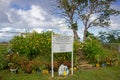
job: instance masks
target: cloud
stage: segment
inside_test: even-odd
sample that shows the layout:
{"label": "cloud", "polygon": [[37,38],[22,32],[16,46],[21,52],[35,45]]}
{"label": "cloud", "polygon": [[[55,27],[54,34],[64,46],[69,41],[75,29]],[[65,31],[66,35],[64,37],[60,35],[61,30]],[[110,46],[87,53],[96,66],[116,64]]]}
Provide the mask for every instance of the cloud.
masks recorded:
{"label": "cloud", "polygon": [[6,14],[4,12],[0,11],[0,21],[1,23],[8,22],[9,22],[8,18]]}
{"label": "cloud", "polygon": [[21,21],[28,23],[30,26],[37,26],[44,23],[45,21],[46,23],[46,18],[48,18],[47,15],[48,15],[43,9],[38,6],[32,5],[30,10],[26,11],[22,10],[18,10],[17,13],[20,17],[21,15]]}
{"label": "cloud", "polygon": [[[52,15],[48,12],[44,10],[39,6],[35,5],[32,5],[30,10],[27,10],[27,11],[19,9],[20,10],[15,10],[12,12],[16,12],[18,17],[19,15],[20,17],[19,18],[19,22],[20,20],[22,24],[26,24],[30,27],[39,27],[47,29],[48,28],[57,28],[61,27],[66,26],[65,24],[65,20],[54,16]],[[15,19],[14,23],[16,21]]]}
{"label": "cloud", "polygon": [[[11,0],[5,1],[7,0],[2,0],[1,2],[2,6],[0,6],[0,9],[2,14],[0,14],[0,31],[18,32],[22,32],[35,30],[39,32],[43,31],[44,30],[52,30],[50,29],[61,30],[59,29],[63,30],[60,28],[66,27],[65,20],[61,18],[57,17],[56,16],[51,14],[50,9],[48,6],[50,6],[50,3],[48,3],[53,1],[51,1],[45,0],[48,2],[42,2],[44,3],[40,2],[43,0],[35,0],[37,1],[32,0],[28,2],[27,1],[29,0]],[[0,37],[4,35],[2,34],[0,34]],[[3,5],[3,4],[7,4],[5,5]],[[27,7],[29,8],[24,8]],[[41,4],[38,4],[39,3]]]}
{"label": "cloud", "polygon": [[9,3],[12,1],[10,0],[0,0],[0,23],[7,22],[9,22],[8,17],[7,19],[6,11],[8,11]]}
{"label": "cloud", "polygon": [[0,10],[4,10],[3,11],[8,9],[9,5],[12,0],[0,0],[0,6],[1,4],[0,9]]}
{"label": "cloud", "polygon": [[113,30],[120,30],[120,23],[119,25],[120,21],[119,18],[120,20],[120,14],[119,16],[113,17],[112,16],[111,23],[111,27],[109,27]]}
{"label": "cloud", "polygon": [[33,30],[31,32],[35,30],[36,31],[39,33],[43,31],[43,29],[39,28],[33,28]]}
{"label": "cloud", "polygon": [[45,1],[41,0],[29,0],[31,1],[27,0],[13,0],[11,4],[11,7],[14,7],[14,5],[18,5],[20,8],[24,9],[29,6],[33,5],[37,5],[41,6],[44,10],[50,10],[52,8],[50,7],[55,7],[57,3],[55,2],[58,0],[43,0]]}
{"label": "cloud", "polygon": [[[21,26],[24,26],[22,27],[23,28],[23,27],[26,27],[26,28],[31,28],[31,27],[45,27],[46,28],[47,27],[59,26],[59,25],[62,26],[64,24],[64,22],[62,22],[63,24],[61,24],[61,21],[63,21],[63,19],[60,18],[58,18],[50,14],[50,12],[48,12],[47,8],[46,9],[45,8],[43,8],[43,6],[41,7],[41,5],[43,5],[44,4],[44,6],[48,6],[48,5],[46,5],[46,4],[48,4],[48,2],[52,2],[52,1],[48,1],[48,0],[46,0],[46,2],[45,1],[37,0],[36,1],[32,0],[28,2],[28,0],[25,0],[23,1],[23,0],[9,0],[9,1],[4,1],[4,0],[2,0],[2,4],[7,3],[8,6],[6,6],[7,7],[7,10],[6,11],[1,11],[4,12],[4,14],[0,15],[4,17],[1,20],[3,20],[3,21],[0,21],[1,24],[0,23],[1,27],[10,26],[15,28],[21,28]],[[29,5],[30,8],[28,10],[24,10],[24,8],[23,7],[27,7],[25,5]],[[41,5],[34,5],[35,4],[41,3]],[[16,8],[16,7],[19,7],[19,8]],[[3,23],[3,21],[6,23]],[[46,3],[45,5],[44,3]],[[42,2],[44,2],[42,3]],[[17,5],[15,6],[15,5]],[[8,7],[9,6],[9,8]],[[4,1],[4,2],[3,2]],[[14,6],[13,5],[14,5]],[[4,16],[3,15],[4,15]],[[15,27],[16,26],[16,27]]]}
{"label": "cloud", "polygon": [[[120,20],[120,15],[116,16],[112,16],[111,19],[111,27],[109,27],[113,30],[120,30],[120,23],[119,25],[120,21],[119,18]],[[120,11],[120,1],[118,0],[116,3],[111,6],[113,8],[119,11]]]}

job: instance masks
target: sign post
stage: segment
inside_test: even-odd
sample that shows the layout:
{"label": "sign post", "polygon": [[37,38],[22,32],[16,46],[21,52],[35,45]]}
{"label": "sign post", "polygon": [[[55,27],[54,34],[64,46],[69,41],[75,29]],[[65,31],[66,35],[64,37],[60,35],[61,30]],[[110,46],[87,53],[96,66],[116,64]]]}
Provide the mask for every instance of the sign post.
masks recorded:
{"label": "sign post", "polygon": [[52,73],[52,77],[54,77],[54,69],[53,71],[54,67],[53,60],[54,60],[53,53],[58,53],[67,52],[71,52],[71,73],[73,76],[73,36],[69,36],[57,35],[53,35],[52,33],[52,50],[51,59]]}

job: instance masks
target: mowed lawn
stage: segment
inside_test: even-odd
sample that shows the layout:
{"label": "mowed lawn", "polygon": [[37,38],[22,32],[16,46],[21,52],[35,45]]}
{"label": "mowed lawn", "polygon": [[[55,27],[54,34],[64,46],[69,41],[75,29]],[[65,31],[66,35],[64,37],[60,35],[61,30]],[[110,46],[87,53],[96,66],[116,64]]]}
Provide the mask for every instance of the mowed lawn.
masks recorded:
{"label": "mowed lawn", "polygon": [[69,75],[65,77],[60,77],[56,74],[58,73],[55,73],[55,77],[53,78],[51,78],[51,73],[47,74],[41,74],[43,73],[37,74],[26,74],[22,72],[20,72],[17,74],[10,73],[10,71],[8,70],[4,70],[0,71],[0,80],[120,80],[120,66],[115,66],[113,67],[108,67],[98,68],[86,70],[78,70],[74,72],[74,75]]}

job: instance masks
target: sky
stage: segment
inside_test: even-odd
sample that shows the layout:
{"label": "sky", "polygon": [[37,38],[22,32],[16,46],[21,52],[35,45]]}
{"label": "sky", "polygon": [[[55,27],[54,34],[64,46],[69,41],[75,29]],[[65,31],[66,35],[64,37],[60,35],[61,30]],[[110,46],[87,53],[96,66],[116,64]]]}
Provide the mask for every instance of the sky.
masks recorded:
{"label": "sky", "polygon": [[[50,30],[61,31],[65,32],[70,31],[68,28],[64,18],[56,15],[54,12],[56,10],[56,6],[57,6],[56,0],[0,0],[0,41],[7,40],[11,38],[12,35],[13,37],[13,33],[4,33],[7,32],[33,32],[31,31],[36,30],[38,32]],[[119,27],[120,20],[120,16],[118,16],[113,18],[112,17],[111,22],[112,26],[108,29],[114,29],[120,30],[120,25]],[[102,28],[98,28],[100,29],[95,28],[92,28],[88,30],[92,32],[95,34],[97,34],[99,30],[100,31],[105,30]],[[120,0],[118,0],[118,2],[111,6],[113,7],[120,10]],[[79,27],[78,33],[81,38],[82,36],[83,30],[84,29]],[[82,26],[81,23],[80,25]],[[95,29],[97,30],[94,30]]]}

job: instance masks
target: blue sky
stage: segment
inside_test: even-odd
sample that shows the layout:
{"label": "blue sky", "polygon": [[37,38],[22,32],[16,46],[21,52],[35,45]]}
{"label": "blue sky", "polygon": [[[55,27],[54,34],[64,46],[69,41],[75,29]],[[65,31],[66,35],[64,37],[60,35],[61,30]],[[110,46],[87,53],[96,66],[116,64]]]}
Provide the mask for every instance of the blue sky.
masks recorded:
{"label": "blue sky", "polygon": [[[54,14],[54,12],[56,8],[55,6],[57,5],[56,0],[0,0],[0,31],[5,32],[5,31],[14,32],[23,32],[27,31],[30,32],[34,30],[38,31],[38,32],[50,30],[61,31],[69,31],[69,30],[66,26],[65,19],[59,16],[56,16],[56,14]],[[111,19],[112,26],[108,29],[120,29],[119,22],[120,24],[120,16],[118,16],[116,17]],[[13,34],[4,33],[0,33],[0,40],[6,40],[12,36]],[[92,32],[95,34],[99,33],[98,32],[98,31],[102,31],[106,29],[98,28],[100,29],[94,28],[88,30]],[[118,2],[111,6],[113,7],[120,10],[120,0],[118,0]],[[78,35],[82,38],[82,36],[83,28],[79,27]],[[78,24],[81,26],[82,26],[82,24]]]}

